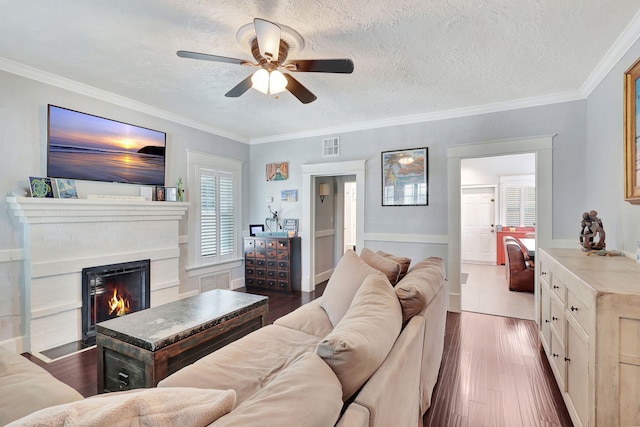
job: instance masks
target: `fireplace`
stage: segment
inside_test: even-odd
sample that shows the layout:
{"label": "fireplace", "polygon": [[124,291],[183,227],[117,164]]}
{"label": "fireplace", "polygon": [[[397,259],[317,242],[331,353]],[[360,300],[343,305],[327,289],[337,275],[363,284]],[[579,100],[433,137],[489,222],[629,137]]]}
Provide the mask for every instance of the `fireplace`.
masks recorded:
{"label": "fireplace", "polygon": [[96,329],[95,325],[100,322],[145,309],[150,308],[150,260],[142,260],[87,268],[82,268],[82,341],[86,346],[95,344]]}

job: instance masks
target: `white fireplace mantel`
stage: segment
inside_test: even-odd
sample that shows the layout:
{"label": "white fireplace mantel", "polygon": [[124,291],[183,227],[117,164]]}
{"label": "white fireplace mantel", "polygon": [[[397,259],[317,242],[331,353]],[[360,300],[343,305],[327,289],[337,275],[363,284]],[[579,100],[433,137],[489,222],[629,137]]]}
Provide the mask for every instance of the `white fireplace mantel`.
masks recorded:
{"label": "white fireplace mantel", "polygon": [[151,307],[173,301],[180,297],[180,280],[179,275],[180,253],[179,224],[191,204],[184,202],[154,202],[135,199],[103,198],[77,199],[39,198],[7,196],[6,200],[12,213],[24,229],[24,270],[21,278],[22,312],[25,333],[21,350],[36,353],[81,339],[81,273],[84,268],[144,259],[150,259]]}
{"label": "white fireplace mantel", "polygon": [[48,223],[71,222],[139,221],[180,220],[187,210],[190,204],[186,202],[156,202],[114,198],[76,199],[39,198],[8,196],[6,199],[15,216],[23,223]]}

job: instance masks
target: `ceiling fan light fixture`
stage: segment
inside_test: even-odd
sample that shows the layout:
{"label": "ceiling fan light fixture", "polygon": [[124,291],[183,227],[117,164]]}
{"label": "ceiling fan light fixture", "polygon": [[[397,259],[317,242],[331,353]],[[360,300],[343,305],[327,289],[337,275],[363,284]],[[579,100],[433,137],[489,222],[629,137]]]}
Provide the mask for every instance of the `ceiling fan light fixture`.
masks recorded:
{"label": "ceiling fan light fixture", "polygon": [[269,91],[269,72],[265,69],[260,69],[253,74],[251,78],[253,88],[267,95]]}
{"label": "ceiling fan light fixture", "polygon": [[271,94],[275,94],[280,93],[285,91],[288,82],[284,75],[278,70],[275,70],[270,73],[269,82],[269,90]]}
{"label": "ceiling fan light fixture", "polygon": [[286,90],[286,87],[288,82],[284,75],[280,71],[276,70],[270,72],[265,69],[260,69],[253,74],[251,78],[253,88],[267,95],[271,94],[272,95],[280,93]]}

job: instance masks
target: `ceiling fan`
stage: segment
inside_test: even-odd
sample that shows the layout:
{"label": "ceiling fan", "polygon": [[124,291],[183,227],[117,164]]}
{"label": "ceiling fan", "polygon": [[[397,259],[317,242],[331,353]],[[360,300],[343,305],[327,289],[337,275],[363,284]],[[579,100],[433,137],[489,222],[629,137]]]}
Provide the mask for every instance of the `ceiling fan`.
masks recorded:
{"label": "ceiling fan", "polygon": [[252,87],[264,93],[273,95],[287,90],[291,93],[300,101],[305,104],[312,102],[318,98],[289,74],[280,72],[280,69],[292,72],[349,73],[353,73],[354,65],[352,59],[324,59],[292,60],[286,61],[290,49],[303,46],[303,39],[295,30],[260,18],[255,18],[253,24],[247,24],[238,31],[237,37],[238,41],[249,32],[252,54],[256,62],[233,58],[181,50],[177,52],[178,57],[229,63],[248,66],[260,67],[260,69],[246,78],[224,95],[228,97],[239,97]]}

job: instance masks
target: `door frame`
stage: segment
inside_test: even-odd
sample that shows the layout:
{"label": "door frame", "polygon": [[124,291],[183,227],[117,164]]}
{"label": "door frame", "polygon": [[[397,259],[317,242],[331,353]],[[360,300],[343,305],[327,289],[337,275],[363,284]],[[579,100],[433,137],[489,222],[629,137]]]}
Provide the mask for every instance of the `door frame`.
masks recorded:
{"label": "door frame", "polygon": [[[461,159],[466,158],[489,157],[511,154],[534,153],[536,157],[536,247],[548,247],[552,242],[552,164],[553,134],[534,137],[482,142],[449,147],[447,151],[448,189],[448,232],[449,236],[448,255],[449,311],[461,312],[461,288],[460,284],[461,262]],[[534,291],[536,307],[539,307],[539,290],[537,277],[538,273],[537,268]],[[539,323],[539,314],[536,309],[535,314],[536,323]]]}
{"label": "door frame", "polygon": [[315,177],[329,176],[356,175],[356,192],[357,196],[356,203],[356,247],[360,248],[364,247],[364,234],[365,182],[366,160],[351,161],[302,165],[302,217],[299,230],[299,234],[301,238],[301,290],[305,292],[311,292],[315,290],[314,278],[315,274],[314,236],[315,232],[315,205],[318,199]]}

